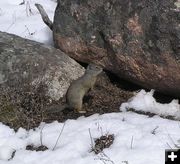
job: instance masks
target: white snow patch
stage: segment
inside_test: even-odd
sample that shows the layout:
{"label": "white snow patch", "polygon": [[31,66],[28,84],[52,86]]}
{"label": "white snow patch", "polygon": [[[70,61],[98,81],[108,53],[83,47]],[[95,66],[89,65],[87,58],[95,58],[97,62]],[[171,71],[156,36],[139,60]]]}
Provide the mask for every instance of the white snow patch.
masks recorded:
{"label": "white snow patch", "polygon": [[167,116],[171,116],[179,120],[180,120],[180,105],[178,101],[179,100],[172,100],[172,102],[168,104],[163,104],[156,102],[156,101],[154,97],[153,98],[154,90],[149,91],[151,92],[147,92],[144,90],[142,90],[139,92],[127,102],[121,104],[120,109],[122,111],[127,111],[128,109],[132,109],[136,111],[150,112],[151,113],[167,117]]}
{"label": "white snow patch", "polygon": [[[180,129],[179,122],[161,118],[157,116],[150,118],[147,116],[141,115],[131,112],[127,112],[123,113],[115,113],[100,115],[96,114],[86,118],[82,117],[76,120],[67,120],[65,123],[64,129],[60,137],[54,151],[53,149],[64,123],[58,123],[57,121],[47,124],[43,123],[35,129],[27,131],[21,128],[16,133],[8,127],[0,123],[0,164],[40,164],[38,163],[45,164],[49,163],[56,164],[78,164],[91,163],[98,164],[102,162],[101,160],[106,160],[105,162],[109,164],[113,162],[118,164],[122,164],[124,161],[128,161],[129,164],[133,163],[134,164],[161,164],[165,162],[165,149],[175,148],[175,144],[179,144],[180,134]],[[102,135],[107,134],[114,134],[115,138],[114,143],[108,148],[103,150],[107,157],[102,154],[97,155],[90,151],[91,149],[91,141],[89,133],[89,129],[90,129],[93,139],[98,138]],[[30,144],[37,146],[41,145],[40,137],[42,133],[42,143],[50,149],[43,151],[32,151],[24,149]],[[16,151],[14,158],[10,160],[8,160],[15,149]],[[133,136],[133,142],[131,143]]]}
{"label": "white snow patch", "polygon": [[43,1],[45,0],[25,0],[25,4],[21,5],[18,5],[24,0],[0,0],[0,31],[15,34],[24,38],[37,41],[43,43],[50,45],[53,45],[52,32],[44,23],[37,9],[34,4],[36,3],[40,3],[44,8],[47,12],[49,17],[53,21],[54,14],[55,8],[57,4],[55,1],[49,0]]}
{"label": "white snow patch", "polygon": [[0,146],[0,160],[7,160],[11,159],[12,155],[15,150],[12,148],[8,146]]}

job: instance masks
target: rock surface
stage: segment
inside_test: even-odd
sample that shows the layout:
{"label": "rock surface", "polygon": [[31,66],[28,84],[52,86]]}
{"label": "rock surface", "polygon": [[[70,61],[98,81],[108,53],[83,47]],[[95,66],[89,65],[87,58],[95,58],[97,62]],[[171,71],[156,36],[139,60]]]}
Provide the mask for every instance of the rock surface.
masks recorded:
{"label": "rock surface", "polygon": [[0,114],[0,121],[13,127],[24,127],[28,128],[32,126],[38,121],[35,120],[40,120],[39,122],[43,121],[43,113],[45,107],[53,104],[58,102],[61,97],[65,94],[68,87],[71,81],[81,76],[84,72],[84,68],[64,53],[52,47],[47,46],[36,42],[24,39],[17,36],[1,32],[0,33]]}
{"label": "rock surface", "polygon": [[94,62],[104,66],[104,68],[114,73],[120,77],[142,86],[143,87],[157,90],[166,94],[174,95],[180,97],[180,44],[180,26],[179,28],[180,18],[179,11],[175,5],[175,0],[160,0],[158,1],[146,0],[90,0],[84,1],[76,0],[59,0],[55,13],[53,28],[53,33],[55,46],[65,52],[70,56],[84,63]]}
{"label": "rock surface", "polygon": [[0,87],[19,88],[20,86],[21,90],[25,86],[38,88],[39,84],[47,86],[47,91],[46,95],[55,100],[59,100],[65,93],[69,85],[72,80],[76,79],[83,74],[84,70],[79,64],[62,52],[52,47],[47,46],[36,42],[24,39],[17,36],[8,34],[6,33],[0,32]]}

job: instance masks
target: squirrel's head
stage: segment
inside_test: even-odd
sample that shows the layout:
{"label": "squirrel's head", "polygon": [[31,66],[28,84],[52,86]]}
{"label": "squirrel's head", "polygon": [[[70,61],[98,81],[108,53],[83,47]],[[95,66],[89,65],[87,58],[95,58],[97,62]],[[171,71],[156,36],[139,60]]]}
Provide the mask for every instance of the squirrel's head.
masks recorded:
{"label": "squirrel's head", "polygon": [[87,66],[86,71],[86,72],[91,73],[96,76],[97,75],[99,74],[104,70],[99,66],[95,64],[91,63]]}

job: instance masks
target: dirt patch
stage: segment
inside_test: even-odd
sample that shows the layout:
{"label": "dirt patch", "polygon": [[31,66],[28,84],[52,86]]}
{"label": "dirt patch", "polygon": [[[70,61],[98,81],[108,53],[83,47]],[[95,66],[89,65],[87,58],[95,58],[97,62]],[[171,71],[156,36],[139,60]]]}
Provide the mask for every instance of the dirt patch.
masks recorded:
{"label": "dirt patch", "polygon": [[[2,102],[8,101],[8,103],[3,103],[3,104],[0,110],[1,116],[0,114],[0,119],[4,124],[8,125],[16,130],[20,127],[27,129],[31,129],[35,127],[38,127],[41,122],[45,122],[49,123],[55,121],[53,120],[57,120],[62,123],[68,119],[76,119],[83,114],[76,113],[68,109],[58,113],[51,113],[53,114],[46,113],[44,109],[49,105],[49,101],[48,97],[43,96],[43,87],[41,87],[31,93],[31,90],[27,90],[27,92],[20,95],[17,91],[17,95],[6,95]],[[133,91],[128,91],[126,85],[123,80],[122,83],[116,82],[120,80],[115,77],[109,76],[110,75],[103,72],[99,77],[93,90],[88,93],[84,98],[83,107],[87,112],[84,116],[86,117],[96,113],[102,114],[107,113],[115,112],[119,112],[119,107],[122,103],[126,101],[133,96]],[[58,103],[61,107],[65,102],[65,98],[61,98]],[[42,95],[39,94],[42,93]]]}
{"label": "dirt patch", "polygon": [[26,150],[37,151],[44,151],[49,149],[45,146],[43,145],[37,147],[33,145],[27,145],[26,148]]}
{"label": "dirt patch", "polygon": [[[43,86],[36,89],[29,88],[26,92],[22,92],[18,90],[15,95],[11,94],[4,95],[0,95],[0,121],[16,130],[20,127],[22,127],[28,130],[39,126],[40,123],[43,122],[49,123],[55,121],[53,120],[57,120],[62,123],[68,119],[76,119],[83,115],[67,109],[61,112],[57,113],[46,113],[45,108],[51,104],[57,103],[61,107],[65,102],[65,98],[60,99],[58,102],[49,102],[49,98],[44,95],[44,90],[47,89]],[[141,89],[139,86],[136,86],[123,80],[119,79],[115,76],[107,72],[103,72],[99,77],[93,90],[88,93],[84,98],[83,103],[83,108],[88,112],[83,116],[87,117],[93,114],[97,113],[101,114],[115,112],[120,112],[119,109],[120,105],[125,102],[134,95],[134,91]],[[159,99],[165,101],[170,100],[165,96],[155,95],[156,99]],[[140,112],[138,113],[149,115],[150,117],[154,116],[150,113],[146,113]],[[8,93],[8,89],[7,92],[2,93]]]}
{"label": "dirt patch", "polygon": [[[119,107],[121,103],[126,102],[129,98],[133,96],[133,91],[129,91],[122,89],[124,87],[119,84],[115,83],[111,83],[110,78],[104,73],[99,76],[99,77],[93,90],[88,93],[84,98],[83,103],[83,108],[88,112],[83,116],[89,116],[96,113],[102,114],[107,113],[115,112],[119,112]],[[68,110],[63,111],[63,112],[48,114],[49,115],[44,114],[44,121],[47,122],[52,122],[53,120],[57,120],[61,122],[62,122],[68,119],[76,119],[80,116],[82,116],[82,114],[76,113],[67,109]],[[59,101],[60,106],[65,103],[65,102],[64,98]]]}
{"label": "dirt patch", "polygon": [[102,152],[105,148],[109,148],[113,143],[114,141],[114,134],[108,134],[110,135],[106,134],[108,135],[104,135],[99,138],[98,138],[94,141],[95,143],[94,147],[93,145],[91,152],[92,151],[96,154],[98,154]]}

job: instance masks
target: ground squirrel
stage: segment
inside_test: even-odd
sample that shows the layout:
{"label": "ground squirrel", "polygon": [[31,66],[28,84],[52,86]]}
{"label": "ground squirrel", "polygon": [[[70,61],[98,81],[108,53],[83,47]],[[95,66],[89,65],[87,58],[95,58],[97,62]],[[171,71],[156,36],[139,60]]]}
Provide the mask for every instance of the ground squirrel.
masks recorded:
{"label": "ground squirrel", "polygon": [[72,109],[79,113],[86,113],[86,111],[82,109],[83,99],[84,95],[91,89],[93,89],[93,87],[96,81],[98,75],[102,72],[102,68],[94,64],[89,64],[83,76],[79,77],[78,79],[73,81],[70,85],[67,91],[66,96],[66,103],[64,106],[60,106],[58,105],[50,107],[48,110],[49,113],[59,112],[67,108],[70,109]]}

